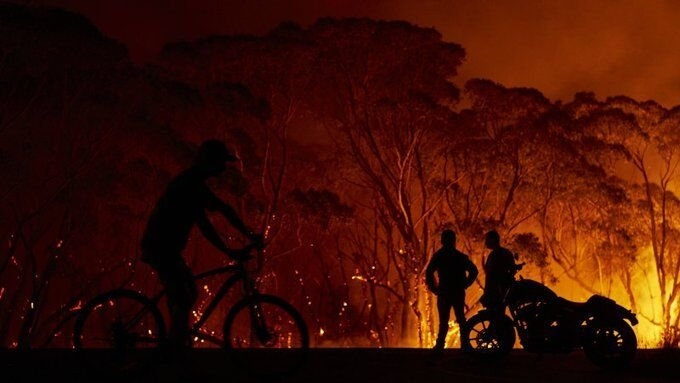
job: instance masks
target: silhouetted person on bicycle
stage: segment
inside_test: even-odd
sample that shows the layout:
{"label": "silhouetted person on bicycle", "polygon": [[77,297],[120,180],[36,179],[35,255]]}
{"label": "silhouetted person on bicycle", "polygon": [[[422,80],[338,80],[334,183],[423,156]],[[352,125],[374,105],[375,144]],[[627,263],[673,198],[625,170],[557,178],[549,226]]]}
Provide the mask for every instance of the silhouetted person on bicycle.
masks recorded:
{"label": "silhouetted person on bicycle", "polygon": [[485,238],[485,246],[491,251],[484,262],[483,267],[485,274],[485,282],[484,293],[481,302],[486,308],[502,313],[505,308],[503,302],[505,296],[507,292],[514,280],[514,275],[517,270],[513,253],[508,249],[501,246],[500,236],[497,232],[492,230],[486,233]]}
{"label": "silhouetted person on bicycle", "polygon": [[168,350],[177,351],[190,347],[189,325],[190,311],[198,295],[192,273],[184,261],[182,255],[192,228],[195,224],[208,241],[224,253],[233,257],[231,251],[225,244],[207,217],[206,211],[218,211],[237,229],[254,242],[260,242],[262,238],[248,229],[233,208],[215,195],[206,184],[207,178],[219,176],[226,168],[226,162],[236,161],[237,157],[219,140],[207,140],[201,144],[193,165],[172,179],[157,203],[149,219],[141,242],[142,248],[142,260],[154,269],[166,290],[171,320],[168,336]]}
{"label": "silhouetted person on bicycle", "polygon": [[[466,325],[465,310],[465,290],[476,280],[478,273],[478,269],[470,260],[468,256],[456,249],[456,234],[451,230],[444,230],[441,235],[442,247],[434,253],[426,269],[426,285],[437,297],[437,304],[439,319],[439,327],[437,339],[434,349],[438,351],[444,349],[450,313],[452,306],[457,321],[462,330]],[[437,276],[437,282],[435,278],[435,272]]]}

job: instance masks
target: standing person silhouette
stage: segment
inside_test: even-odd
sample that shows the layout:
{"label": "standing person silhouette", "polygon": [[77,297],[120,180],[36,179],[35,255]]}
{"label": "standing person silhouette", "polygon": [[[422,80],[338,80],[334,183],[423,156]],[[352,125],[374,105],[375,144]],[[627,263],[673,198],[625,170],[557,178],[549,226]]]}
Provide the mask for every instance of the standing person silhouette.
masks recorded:
{"label": "standing person silhouette", "polygon": [[507,291],[514,280],[514,274],[517,269],[514,256],[510,250],[501,246],[500,235],[493,230],[486,233],[485,238],[485,246],[491,250],[483,265],[485,276],[485,282],[484,293],[481,302],[487,309],[503,312],[504,308],[503,300]]}
{"label": "standing person silhouette", "polygon": [[[443,350],[448,330],[450,311],[452,307],[457,321],[462,330],[466,325],[466,319],[464,314],[465,302],[465,289],[469,287],[477,277],[478,269],[470,260],[468,256],[456,249],[456,233],[451,230],[444,230],[441,235],[441,241],[442,247],[434,253],[426,268],[426,284],[429,290],[437,296],[437,305],[439,320],[438,334],[434,348],[437,352]],[[435,282],[435,272],[438,276]]]}
{"label": "standing person silhouette", "polygon": [[233,208],[213,194],[206,184],[207,178],[219,176],[226,170],[226,162],[236,161],[237,157],[228,150],[222,141],[210,139],[202,143],[192,165],[171,180],[164,192],[158,200],[150,216],[141,242],[142,252],[142,260],[154,269],[166,291],[171,320],[168,336],[168,350],[172,352],[181,351],[191,346],[189,327],[190,312],[197,296],[197,292],[192,272],[183,260],[182,253],[187,243],[189,235],[194,224],[199,228],[205,238],[218,249],[233,258],[232,252],[225,244],[207,217],[206,211],[218,211],[237,229],[252,241],[261,244],[261,237],[247,228]]}

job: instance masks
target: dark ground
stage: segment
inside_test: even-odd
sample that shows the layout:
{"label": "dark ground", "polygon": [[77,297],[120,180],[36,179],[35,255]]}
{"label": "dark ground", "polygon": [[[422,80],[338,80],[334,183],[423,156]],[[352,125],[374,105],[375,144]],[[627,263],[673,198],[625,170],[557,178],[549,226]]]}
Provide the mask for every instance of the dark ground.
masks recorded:
{"label": "dark ground", "polygon": [[[541,357],[516,349],[504,360],[491,364],[483,363],[456,350],[447,350],[438,362],[433,362],[430,351],[421,349],[318,349],[312,350],[305,365],[297,374],[281,381],[294,382],[346,383],[353,382],[391,383],[406,382],[515,382],[579,383],[600,382],[680,382],[680,351],[640,350],[631,365],[625,370],[617,372],[604,371],[591,364],[580,351],[565,355],[545,355]],[[49,382],[98,382],[102,381],[123,382],[240,382],[261,381],[245,373],[221,350],[209,349],[191,351],[185,363],[159,364],[150,363],[151,354],[142,352],[122,367],[109,365],[110,354],[90,351],[82,354],[67,350],[0,351],[0,365],[4,371],[0,375],[0,382],[22,382],[26,381]]]}

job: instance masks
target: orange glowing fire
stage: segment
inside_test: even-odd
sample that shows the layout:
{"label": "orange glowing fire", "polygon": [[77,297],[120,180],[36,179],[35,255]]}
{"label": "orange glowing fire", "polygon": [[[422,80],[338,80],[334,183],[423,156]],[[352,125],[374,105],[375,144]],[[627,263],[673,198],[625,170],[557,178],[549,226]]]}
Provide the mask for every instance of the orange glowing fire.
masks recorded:
{"label": "orange glowing fire", "polygon": [[[637,293],[635,297],[637,308],[637,316],[640,321],[639,325],[635,327],[635,331],[638,338],[638,342],[641,347],[658,347],[662,341],[663,328],[661,324],[663,314],[660,301],[661,297],[659,286],[652,279],[657,271],[653,259],[652,249],[649,247],[642,251],[636,266],[639,269],[634,284],[637,289]],[[618,301],[630,303],[623,293],[617,290],[617,296],[611,297]],[[675,310],[677,313],[677,305]]]}

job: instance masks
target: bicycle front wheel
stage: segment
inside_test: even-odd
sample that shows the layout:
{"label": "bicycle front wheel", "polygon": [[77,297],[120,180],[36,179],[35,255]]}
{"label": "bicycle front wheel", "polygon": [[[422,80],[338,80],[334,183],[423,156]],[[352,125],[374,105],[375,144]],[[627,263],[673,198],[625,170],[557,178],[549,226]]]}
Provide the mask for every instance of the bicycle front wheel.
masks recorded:
{"label": "bicycle front wheel", "polygon": [[155,304],[146,297],[134,291],[128,290],[115,290],[101,295],[94,298],[86,304],[78,315],[74,324],[73,343],[75,349],[113,349],[117,351],[124,351],[137,348],[156,347],[165,337],[165,328],[162,316]]}
{"label": "bicycle front wheel", "polygon": [[309,337],[306,324],[295,308],[287,302],[279,297],[268,295],[255,295],[238,302],[229,312],[224,325],[224,347],[231,352],[239,366],[247,369],[250,374],[271,378],[285,377],[296,371],[305,362],[309,347]]}

